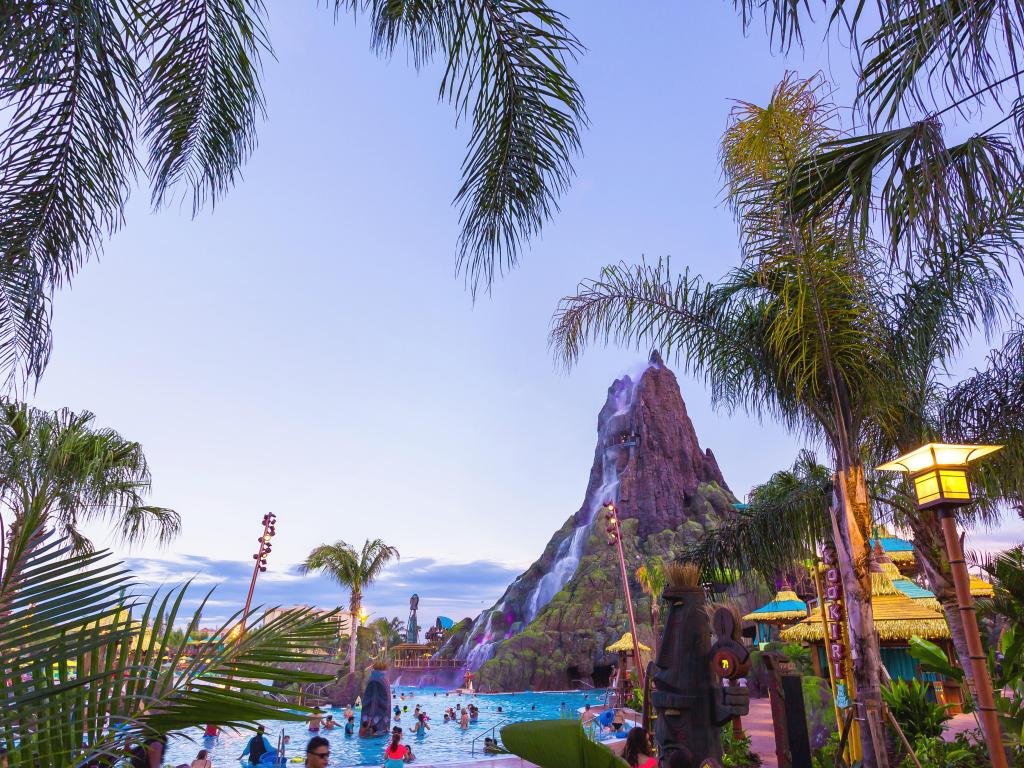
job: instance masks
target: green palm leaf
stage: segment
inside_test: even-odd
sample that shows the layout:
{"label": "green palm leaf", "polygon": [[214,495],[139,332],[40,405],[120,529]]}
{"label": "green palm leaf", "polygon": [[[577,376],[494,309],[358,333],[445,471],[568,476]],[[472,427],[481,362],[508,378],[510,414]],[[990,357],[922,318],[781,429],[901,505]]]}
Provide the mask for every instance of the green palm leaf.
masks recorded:
{"label": "green palm leaf", "polygon": [[[76,555],[69,545],[30,526],[17,528],[5,557],[0,584],[0,703],[0,740],[11,746],[14,764],[73,765],[99,756],[122,756],[133,741],[151,734],[167,734],[207,723],[251,728],[260,719],[302,720],[309,710],[281,699],[274,682],[325,682],[331,677],[282,669],[281,665],[323,660],[315,646],[332,638],[334,626],[306,610],[285,612],[270,621],[256,622],[256,615],[235,614],[194,657],[186,659],[182,642],[172,640],[174,624],[179,620],[186,587],[179,587],[144,600],[128,595],[131,575],[102,551]],[[229,633],[245,617],[252,628],[237,640]],[[202,606],[188,620],[188,634],[198,628]]]}

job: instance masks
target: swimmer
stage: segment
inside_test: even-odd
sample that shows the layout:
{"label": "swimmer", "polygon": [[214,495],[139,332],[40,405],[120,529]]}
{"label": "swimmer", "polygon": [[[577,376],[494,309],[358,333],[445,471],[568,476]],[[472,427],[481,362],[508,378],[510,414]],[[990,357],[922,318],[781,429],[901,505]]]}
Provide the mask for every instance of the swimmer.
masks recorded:
{"label": "swimmer", "polygon": [[355,715],[353,709],[350,705],[345,708],[343,715],[343,719],[347,720]]}
{"label": "swimmer", "polygon": [[447,712],[445,712],[443,718],[443,722],[447,724],[450,720],[449,716]]}
{"label": "swimmer", "polygon": [[333,730],[337,725],[333,718],[333,715],[328,715],[323,723],[325,730]]}
{"label": "swimmer", "polygon": [[350,715],[347,719],[347,721],[344,727],[344,733],[347,738],[353,736],[355,729],[355,722],[354,715]]}
{"label": "swimmer", "polygon": [[460,728],[463,730],[467,730],[469,726],[469,709],[463,709],[460,721]]}
{"label": "swimmer", "polygon": [[417,721],[413,726],[412,731],[421,735],[425,735],[425,730],[430,730],[430,727],[426,720],[426,714],[420,714]]}
{"label": "swimmer", "polygon": [[497,712],[500,713],[504,712],[503,711],[502,705],[501,707],[500,704],[497,708]]}
{"label": "swimmer", "polygon": [[315,708],[313,713],[308,722],[308,730],[315,733],[319,732],[322,719],[322,714],[319,708]]}

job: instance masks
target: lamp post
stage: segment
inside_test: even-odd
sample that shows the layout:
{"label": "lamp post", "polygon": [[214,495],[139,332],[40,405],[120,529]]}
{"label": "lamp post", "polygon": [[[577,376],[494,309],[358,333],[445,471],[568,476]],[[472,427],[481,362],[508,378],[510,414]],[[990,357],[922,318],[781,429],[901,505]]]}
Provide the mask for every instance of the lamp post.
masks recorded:
{"label": "lamp post", "polygon": [[[621,539],[621,530],[616,508],[612,500],[605,503],[607,527],[608,545],[617,547],[617,554],[627,609],[640,689],[645,691],[645,676],[639,648],[639,639],[637,633],[631,595]],[[652,600],[658,598],[652,596]]]}
{"label": "lamp post", "polygon": [[238,631],[239,638],[244,633],[245,625],[250,609],[258,574],[267,571],[267,557],[272,550],[271,541],[276,532],[276,515],[271,512],[264,515],[262,519],[263,531],[258,540],[260,549],[253,555],[254,567],[242,617]]}
{"label": "lamp post", "polygon": [[876,468],[880,470],[906,472],[914,486],[918,510],[934,509],[939,516],[965,634],[981,720],[993,768],[1008,768],[996,710],[992,684],[981,642],[970,585],[970,580],[953,514],[956,507],[970,503],[972,499],[966,472],[968,463],[999,450],[1003,446],[983,445],[957,445],[930,443]]}

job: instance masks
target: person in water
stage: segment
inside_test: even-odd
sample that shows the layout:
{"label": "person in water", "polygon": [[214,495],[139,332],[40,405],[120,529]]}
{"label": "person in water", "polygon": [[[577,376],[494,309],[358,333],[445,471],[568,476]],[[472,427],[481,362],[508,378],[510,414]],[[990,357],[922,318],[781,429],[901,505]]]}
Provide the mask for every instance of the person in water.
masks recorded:
{"label": "person in water", "polygon": [[314,733],[319,732],[322,719],[322,714],[319,708],[315,708],[313,713],[308,723],[308,730]]}
{"label": "person in water", "polygon": [[240,761],[248,755],[248,762],[252,765],[257,765],[264,754],[272,750],[271,746],[265,735],[265,726],[259,725],[256,733],[248,742],[242,753],[238,758]]}
{"label": "person in water", "polygon": [[650,740],[646,729],[639,727],[634,727],[628,733],[623,753],[623,757],[631,768],[657,768],[658,762],[653,755],[653,750],[650,745]]}
{"label": "person in water", "polygon": [[402,737],[402,729],[398,727],[392,728],[392,735],[391,740],[384,754],[384,768],[404,768],[405,763],[412,762],[414,756],[411,750],[408,746],[401,743]]}
{"label": "person in water", "polygon": [[306,768],[327,768],[330,753],[330,745],[327,739],[319,736],[313,736],[307,744],[305,764]]}
{"label": "person in water", "polygon": [[353,736],[355,729],[355,720],[354,715],[350,715],[347,719],[346,723],[344,727],[344,733],[347,738]]}
{"label": "person in water", "polygon": [[354,716],[354,712],[352,706],[350,705],[345,707],[343,715],[343,719],[348,720],[349,718]]}
{"label": "person in water", "polygon": [[333,715],[328,715],[323,723],[325,730],[332,730],[338,725],[334,720]]}
{"label": "person in water", "polygon": [[420,735],[425,735],[425,731],[430,729],[425,713],[420,713],[417,718],[417,722],[413,725],[412,732],[416,733]]}
{"label": "person in water", "polygon": [[466,707],[462,711],[460,722],[460,728],[464,730],[468,729],[469,725],[469,711]]}

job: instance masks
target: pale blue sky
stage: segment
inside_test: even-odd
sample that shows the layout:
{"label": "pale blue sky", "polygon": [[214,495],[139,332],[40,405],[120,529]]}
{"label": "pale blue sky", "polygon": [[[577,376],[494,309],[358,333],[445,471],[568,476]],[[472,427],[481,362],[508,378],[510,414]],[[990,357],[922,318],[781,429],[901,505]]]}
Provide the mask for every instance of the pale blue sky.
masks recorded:
{"label": "pale blue sky", "polygon": [[[452,109],[437,102],[438,69],[417,73],[400,57],[388,63],[370,54],[366,24],[338,23],[314,2],[271,2],[269,28],[278,59],[265,61],[268,119],[260,128],[260,144],[237,187],[213,210],[192,219],[187,205],[152,214],[144,191],[133,199],[124,229],[55,302],[55,354],[34,400],[40,406],[94,410],[102,422],[143,443],[154,473],[154,502],[180,511],[185,530],[169,549],[137,548],[131,555],[167,559],[190,555],[182,575],[205,569],[235,579],[226,561],[250,562],[262,513],[272,509],[280,518],[271,567],[283,572],[321,541],[382,537],[424,568],[403,568],[430,606],[457,616],[472,613],[451,579],[451,564],[490,560],[513,572],[535,559],[552,533],[580,505],[593,455],[597,414],[611,380],[646,356],[633,350],[594,350],[568,376],[556,369],[545,343],[549,319],[558,299],[609,262],[670,255],[675,263],[716,278],[737,262],[736,232],[729,214],[720,205],[716,149],[732,97],[763,102],[788,67],[807,75],[830,65],[817,40],[804,55],[774,56],[760,30],[745,39],[730,3],[557,3],[589,51],[574,69],[586,96],[591,120],[576,181],[557,216],[517,269],[474,305],[453,272],[458,223],[450,201],[457,188],[466,132],[454,129]],[[800,445],[775,425],[712,412],[702,383],[680,376],[682,390],[703,446],[714,449],[727,481],[738,495],[791,461]],[[466,597],[488,604],[501,593],[503,577],[480,582],[480,566],[465,566]],[[296,582],[293,602],[337,603],[337,595],[320,584],[307,591]],[[395,612],[406,603],[382,592],[372,610]],[[842,52],[830,72],[849,82],[847,58]],[[445,580],[432,580],[429,563],[444,565]],[[1018,526],[1000,531],[1000,538],[1020,537]]]}

